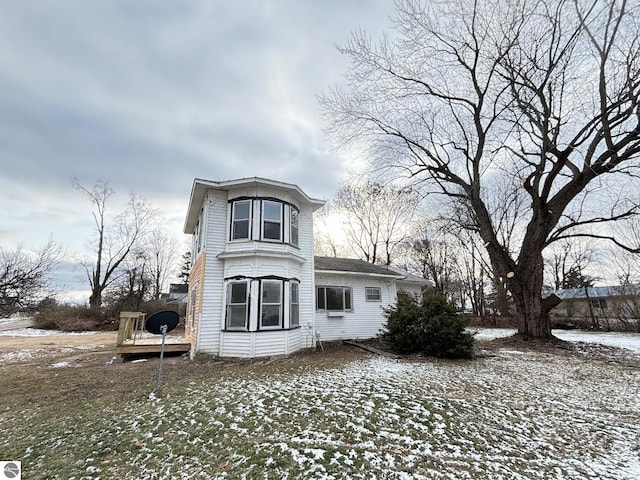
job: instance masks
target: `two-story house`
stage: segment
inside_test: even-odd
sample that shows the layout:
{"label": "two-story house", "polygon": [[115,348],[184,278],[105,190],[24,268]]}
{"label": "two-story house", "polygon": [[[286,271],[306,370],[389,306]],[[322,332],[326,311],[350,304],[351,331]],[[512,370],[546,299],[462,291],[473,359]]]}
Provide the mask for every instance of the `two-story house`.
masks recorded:
{"label": "two-story house", "polygon": [[418,295],[426,281],[394,269],[369,264],[358,260],[318,258],[316,264],[313,253],[313,212],[324,205],[324,201],[311,198],[296,185],[255,177],[221,182],[198,179],[194,181],[183,232],[192,235],[192,267],[189,279],[189,296],[184,337],[192,344],[191,355],[202,353],[225,357],[255,357],[289,354],[301,349],[315,346],[317,339],[331,340],[375,337],[384,324],[383,308],[395,302],[399,290]]}

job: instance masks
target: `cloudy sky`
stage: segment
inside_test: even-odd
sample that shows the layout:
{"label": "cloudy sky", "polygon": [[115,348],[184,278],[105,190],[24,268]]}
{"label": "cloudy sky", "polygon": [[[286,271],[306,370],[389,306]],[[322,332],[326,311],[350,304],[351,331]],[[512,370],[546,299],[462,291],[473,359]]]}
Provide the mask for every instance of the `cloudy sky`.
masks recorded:
{"label": "cloudy sky", "polygon": [[[89,188],[99,179],[108,181],[117,193],[110,204],[113,214],[126,202],[129,191],[146,197],[163,212],[169,232],[182,242],[182,225],[194,177],[216,180],[260,176],[295,183],[313,197],[331,198],[352,159],[334,152],[325,140],[316,97],[341,81],[348,64],[334,46],[345,42],[353,30],[361,28],[377,36],[387,27],[394,8],[392,0],[326,0],[318,3],[289,0],[250,0],[233,2],[217,0],[56,0],[48,1],[23,0],[0,2],[0,246],[7,250],[19,244],[35,249],[52,238],[77,256],[85,252],[92,233],[91,203],[71,185],[73,177]],[[83,271],[67,267],[63,282],[71,289],[83,288]]]}

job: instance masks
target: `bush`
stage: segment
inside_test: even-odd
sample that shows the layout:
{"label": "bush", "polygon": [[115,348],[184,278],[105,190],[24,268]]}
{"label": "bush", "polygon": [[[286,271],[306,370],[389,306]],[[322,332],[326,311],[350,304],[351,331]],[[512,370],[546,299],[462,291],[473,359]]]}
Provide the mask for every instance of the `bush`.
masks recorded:
{"label": "bush", "polygon": [[385,309],[385,316],[387,320],[386,330],[382,334],[382,339],[389,343],[393,350],[404,354],[421,352],[426,355],[441,358],[471,358],[473,354],[474,337],[465,331],[468,320],[464,317],[457,315],[453,306],[447,302],[443,296],[432,295],[421,300],[405,296],[399,296],[396,305]]}
{"label": "bush", "polygon": [[107,330],[113,330],[113,322],[100,312],[92,310],[85,306],[62,304],[50,300],[39,304],[37,313],[34,318],[34,327],[44,329],[51,329],[69,332],[76,331]]}

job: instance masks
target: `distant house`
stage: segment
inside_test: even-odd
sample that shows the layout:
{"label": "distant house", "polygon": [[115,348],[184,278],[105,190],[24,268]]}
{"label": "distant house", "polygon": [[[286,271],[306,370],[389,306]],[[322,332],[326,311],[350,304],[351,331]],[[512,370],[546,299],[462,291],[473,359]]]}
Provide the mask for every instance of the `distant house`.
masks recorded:
{"label": "distant house", "polygon": [[183,233],[192,235],[192,266],[189,278],[189,291],[185,335],[192,346],[192,355],[203,353],[225,357],[255,357],[289,354],[301,349],[315,346],[318,340],[360,339],[375,337],[384,325],[383,308],[394,303],[400,290],[418,294],[427,281],[398,270],[351,259],[339,259],[313,256],[313,212],[323,205],[324,201],[310,198],[296,185],[254,177],[220,182],[198,179],[194,180]]}
{"label": "distant house", "polygon": [[569,318],[588,320],[592,318],[614,320],[624,322],[640,318],[640,285],[622,285],[620,286],[605,286],[556,290],[552,292],[562,300],[560,304],[551,310],[551,317]]}

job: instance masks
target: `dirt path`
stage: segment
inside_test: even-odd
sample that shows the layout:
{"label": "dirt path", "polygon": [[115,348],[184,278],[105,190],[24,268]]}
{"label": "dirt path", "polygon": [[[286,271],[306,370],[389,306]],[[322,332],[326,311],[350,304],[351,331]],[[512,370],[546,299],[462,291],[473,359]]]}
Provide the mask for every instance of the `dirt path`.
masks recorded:
{"label": "dirt path", "polygon": [[6,335],[0,336],[0,354],[13,352],[30,349],[55,350],[62,347],[77,348],[84,347],[89,345],[94,346],[98,349],[101,347],[115,348],[116,338],[117,332],[99,332],[97,333],[71,335],[69,334],[57,335],[29,336],[12,336]]}

